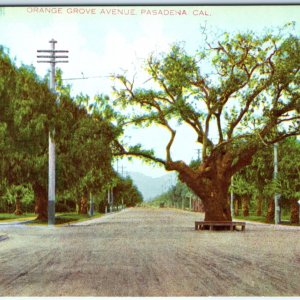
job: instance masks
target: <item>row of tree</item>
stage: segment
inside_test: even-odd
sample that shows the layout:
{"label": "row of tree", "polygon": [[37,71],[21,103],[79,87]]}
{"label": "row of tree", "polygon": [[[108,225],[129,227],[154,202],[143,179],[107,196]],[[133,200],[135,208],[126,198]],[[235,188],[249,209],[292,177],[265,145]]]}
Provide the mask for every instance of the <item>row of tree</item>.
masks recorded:
{"label": "row of tree", "polygon": [[167,191],[157,196],[149,202],[149,204],[158,207],[158,206],[163,207],[172,207],[185,209],[186,208],[190,208],[190,197],[195,198],[195,196],[193,192],[187,187],[187,185],[179,181],[177,181],[177,183],[169,188]]}
{"label": "row of tree", "polygon": [[115,204],[121,203],[122,198],[125,205],[134,205],[142,200],[142,196],[137,190],[130,178],[124,178],[115,172],[112,166],[113,158],[112,154],[113,142],[122,131],[112,124],[110,111],[101,105],[104,96],[96,96],[92,104],[88,96],[80,95],[71,98],[70,87],[63,85],[60,71],[57,72],[57,95],[53,94],[48,87],[48,78],[40,79],[33,67],[24,65],[17,67],[15,61],[12,61],[7,50],[1,46],[0,51],[0,204],[1,211],[8,211],[12,209],[12,204],[16,204],[14,210],[17,215],[22,213],[21,204],[26,209],[35,210],[39,219],[47,219],[48,149],[48,140],[50,129],[55,132],[57,169],[56,173],[57,203],[57,210],[71,210],[77,208],[77,212],[86,213],[88,199],[91,194],[99,207],[103,206],[107,198],[107,191],[113,188],[115,195],[114,200]]}
{"label": "row of tree", "polygon": [[258,216],[266,215],[266,222],[272,222],[274,219],[274,195],[278,194],[280,198],[280,208],[285,215],[290,214],[290,219],[291,223],[299,223],[299,208],[298,201],[300,198],[300,141],[294,137],[285,140],[278,144],[278,175],[274,179],[274,166],[273,161],[274,151],[273,146],[268,146],[258,152],[254,157],[252,163],[234,176],[233,183],[230,189],[236,194],[235,207],[235,215],[239,214],[239,207],[242,207],[243,215],[248,217],[249,211]]}

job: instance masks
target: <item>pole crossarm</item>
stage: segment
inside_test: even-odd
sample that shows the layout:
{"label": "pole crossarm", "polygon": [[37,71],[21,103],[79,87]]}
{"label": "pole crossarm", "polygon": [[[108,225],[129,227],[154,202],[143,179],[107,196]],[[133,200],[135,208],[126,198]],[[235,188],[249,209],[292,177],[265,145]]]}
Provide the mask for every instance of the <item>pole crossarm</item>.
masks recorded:
{"label": "pole crossarm", "polygon": [[52,44],[52,49],[46,50],[37,50],[37,53],[45,53],[45,55],[37,55],[37,58],[47,59],[51,59],[49,60],[39,60],[36,62],[41,63],[49,63],[54,65],[58,63],[67,63],[70,61],[64,60],[56,60],[59,59],[67,59],[68,57],[68,55],[57,55],[55,54],[65,53],[69,53],[69,50],[56,50],[55,47],[55,43],[57,43],[58,42],[53,39],[48,42]]}
{"label": "pole crossarm", "polygon": [[70,61],[54,61],[56,62],[50,61],[36,61],[39,63],[56,63],[54,64],[59,63],[67,63]]}
{"label": "pole crossarm", "polygon": [[68,56],[53,56],[47,55],[49,56],[45,55],[39,55],[36,57],[41,58],[56,58],[54,59],[59,58],[68,58]]}
{"label": "pole crossarm", "polygon": [[69,53],[69,51],[67,50],[37,50],[38,53]]}

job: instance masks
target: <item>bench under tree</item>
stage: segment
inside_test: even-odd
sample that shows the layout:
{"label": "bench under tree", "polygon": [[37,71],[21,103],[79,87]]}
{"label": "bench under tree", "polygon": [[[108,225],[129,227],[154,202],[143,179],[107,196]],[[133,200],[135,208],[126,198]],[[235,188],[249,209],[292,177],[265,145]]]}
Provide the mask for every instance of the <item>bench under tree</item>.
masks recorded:
{"label": "bench under tree", "polygon": [[224,221],[196,221],[195,224],[195,230],[229,230],[233,231],[234,230],[238,230],[237,228],[239,227],[241,231],[244,231],[245,229],[246,223],[244,222]]}

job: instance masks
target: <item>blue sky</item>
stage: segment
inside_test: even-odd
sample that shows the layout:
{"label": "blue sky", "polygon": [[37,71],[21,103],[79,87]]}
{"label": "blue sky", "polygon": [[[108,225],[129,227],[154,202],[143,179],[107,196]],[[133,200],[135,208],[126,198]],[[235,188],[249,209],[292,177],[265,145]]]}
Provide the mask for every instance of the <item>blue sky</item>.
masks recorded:
{"label": "blue sky", "polygon": [[[184,42],[188,52],[192,53],[203,44],[203,37],[201,33],[201,27],[205,25],[208,29],[218,33],[251,29],[257,32],[271,26],[280,26],[292,21],[297,21],[296,29],[299,33],[300,15],[300,6],[246,6],[178,7],[122,7],[124,14],[131,8],[131,14],[121,15],[112,10],[118,7],[105,7],[106,12],[101,13],[101,7],[95,7],[93,15],[91,6],[76,12],[73,7],[64,7],[59,12],[53,6],[52,13],[28,7],[14,8],[5,8],[4,13],[0,14],[0,44],[9,48],[12,56],[16,57],[19,63],[32,64],[36,67],[37,72],[41,77],[46,74],[49,66],[36,63],[36,49],[49,49],[49,40],[53,38],[57,40],[57,49],[69,50],[69,63],[60,66],[63,70],[64,78],[82,77],[82,73],[86,76],[104,76],[99,78],[71,81],[73,94],[83,93],[88,95],[92,98],[98,93],[110,94],[112,83],[107,76],[113,73],[119,73],[123,70],[128,70],[128,74],[138,73],[141,84],[148,77],[143,71],[143,62],[151,52],[165,52],[173,42]],[[129,130],[126,134],[132,143],[140,142],[148,148],[154,148],[159,156],[164,156],[164,147],[168,140],[168,133],[157,127],[137,130]],[[199,146],[195,142],[196,138],[192,130],[187,127],[180,127],[172,151],[174,159],[182,159],[187,162],[196,157]],[[161,168],[152,168],[137,161],[129,162],[124,160],[119,162],[119,166],[124,165],[125,171],[138,171],[153,176],[163,175],[165,171]],[[176,15],[180,10],[187,14]],[[160,10],[165,15],[158,15]],[[212,41],[215,36],[211,35]]]}

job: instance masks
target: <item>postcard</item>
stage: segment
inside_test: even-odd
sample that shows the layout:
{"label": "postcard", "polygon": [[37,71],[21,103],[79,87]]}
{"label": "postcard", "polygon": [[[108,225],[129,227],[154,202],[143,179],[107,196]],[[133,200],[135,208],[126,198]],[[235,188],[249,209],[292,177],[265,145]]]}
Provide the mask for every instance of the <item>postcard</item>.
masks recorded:
{"label": "postcard", "polygon": [[235,4],[103,5],[0,5],[0,297],[59,297],[189,297],[300,296],[300,229],[299,225],[300,173],[300,4]]}

